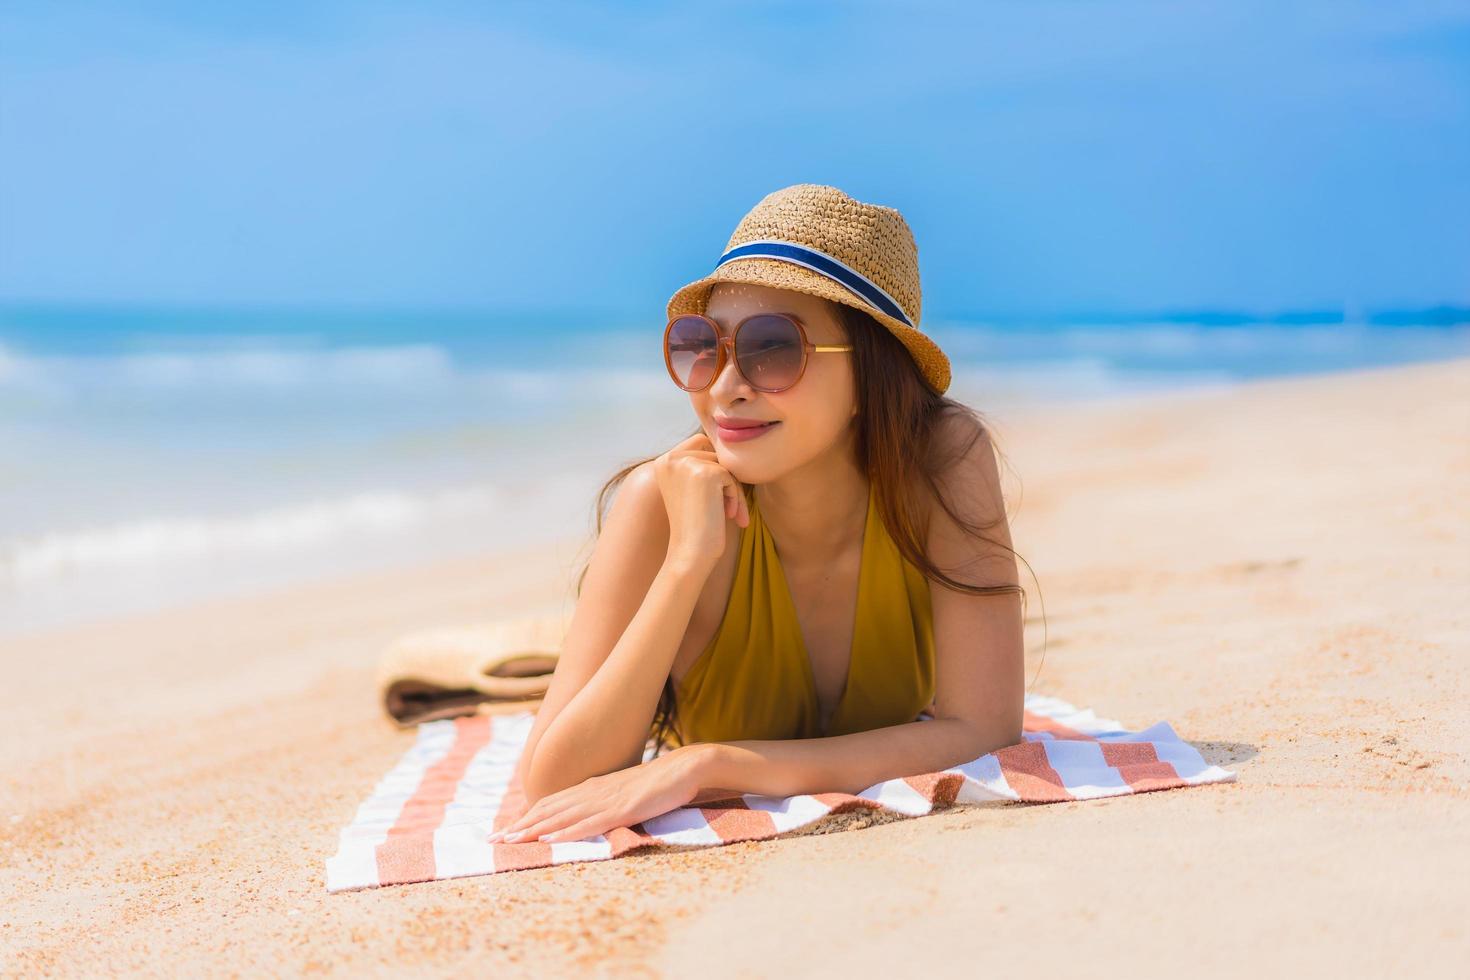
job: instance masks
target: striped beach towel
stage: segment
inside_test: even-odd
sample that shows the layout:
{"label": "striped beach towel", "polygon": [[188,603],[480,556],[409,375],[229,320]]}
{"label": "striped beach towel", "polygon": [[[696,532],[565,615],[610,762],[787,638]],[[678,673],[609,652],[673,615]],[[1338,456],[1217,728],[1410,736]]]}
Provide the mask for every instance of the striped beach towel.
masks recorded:
{"label": "striped beach towel", "polygon": [[524,797],[511,777],[534,718],[533,711],[443,719],[419,724],[414,745],[383,779],[340,835],[338,852],[326,861],[326,889],[333,892],[614,858],[641,846],[708,846],[765,838],[807,826],[833,814],[867,807],[916,817],[956,803],[1044,803],[1093,799],[1234,780],[1236,774],[1209,764],[1164,721],[1136,733],[1054,697],[1026,696],[1022,741],[946,771],[883,781],[856,795],[834,792],[780,798],[753,794],[685,807],[583,841],[486,843],[487,834],[514,821],[525,809]]}

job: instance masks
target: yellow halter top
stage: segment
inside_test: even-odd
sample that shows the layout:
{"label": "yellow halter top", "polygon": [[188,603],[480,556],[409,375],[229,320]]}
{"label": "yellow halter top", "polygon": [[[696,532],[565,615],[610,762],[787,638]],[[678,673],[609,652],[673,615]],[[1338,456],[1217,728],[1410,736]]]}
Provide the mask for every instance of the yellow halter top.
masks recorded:
{"label": "yellow halter top", "polygon": [[727,606],[716,634],[676,687],[676,720],[685,743],[750,739],[785,739],[840,735],[913,721],[931,703],[934,693],[934,644],[929,584],[924,575],[901,555],[884,524],[870,483],[847,684],[824,732],[820,728],[820,709],[812,667],[772,534],[762,519],[752,491],[746,490],[750,522],[741,532],[739,559]]}

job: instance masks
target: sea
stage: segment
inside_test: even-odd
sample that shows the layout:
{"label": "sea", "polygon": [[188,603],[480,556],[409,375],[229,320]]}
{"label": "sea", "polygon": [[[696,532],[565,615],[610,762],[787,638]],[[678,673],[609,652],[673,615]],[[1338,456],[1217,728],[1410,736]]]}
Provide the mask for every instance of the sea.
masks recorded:
{"label": "sea", "polygon": [[[596,491],[609,476],[631,462],[658,454],[695,430],[687,396],[670,383],[659,348],[663,323],[625,314],[480,311],[168,309],[0,305],[0,637],[439,558],[466,557],[594,531]],[[1213,311],[1139,315],[940,318],[923,326],[952,357],[954,396],[994,417],[1059,403],[1166,395],[1183,389],[1230,387],[1252,379],[1470,356],[1470,308],[1254,315]]]}

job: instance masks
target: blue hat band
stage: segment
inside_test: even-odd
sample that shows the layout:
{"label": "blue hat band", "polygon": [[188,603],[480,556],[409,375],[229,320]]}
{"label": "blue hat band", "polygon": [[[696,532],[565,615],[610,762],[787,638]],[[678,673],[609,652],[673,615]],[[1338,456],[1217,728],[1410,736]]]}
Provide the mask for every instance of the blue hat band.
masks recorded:
{"label": "blue hat band", "polygon": [[715,269],[733,260],[754,257],[775,259],[799,265],[832,279],[852,292],[873,308],[913,328],[914,324],[895,300],[884,290],[861,273],[837,259],[818,250],[792,243],[775,240],[759,240],[742,244],[725,252],[716,263]]}

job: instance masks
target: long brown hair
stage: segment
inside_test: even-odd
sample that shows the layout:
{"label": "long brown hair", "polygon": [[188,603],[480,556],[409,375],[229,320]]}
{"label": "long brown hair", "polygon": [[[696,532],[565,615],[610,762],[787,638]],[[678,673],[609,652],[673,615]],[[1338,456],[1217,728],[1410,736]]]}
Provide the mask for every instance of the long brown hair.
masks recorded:
{"label": "long brown hair", "polygon": [[[1035,577],[1028,562],[1006,544],[984,533],[1005,520],[1004,513],[989,523],[975,524],[962,519],[939,489],[938,477],[951,461],[964,455],[977,439],[991,431],[981,412],[929,389],[900,339],[866,312],[844,303],[831,303],[853,346],[853,364],[858,406],[855,452],[858,464],[875,486],[881,519],[903,557],[930,579],[950,589],[976,595],[1019,594],[1024,624],[1027,592],[1020,584],[974,585],[951,578],[927,557],[924,546],[928,531],[925,499],[936,499],[953,521],[974,536],[1017,557]],[[665,680],[652,723],[656,752],[663,749],[671,733],[681,745],[674,683],[671,676]],[[968,415],[976,423],[972,439],[952,452],[935,439],[942,419],[952,411]],[[609,497],[634,469],[658,455],[632,462],[604,482],[596,501],[594,542],[601,531]],[[576,594],[579,598],[591,558],[576,579]],[[991,445],[1002,455],[991,432]],[[702,431],[698,425],[689,435]],[[915,487],[915,476],[923,488]]]}

